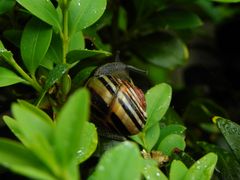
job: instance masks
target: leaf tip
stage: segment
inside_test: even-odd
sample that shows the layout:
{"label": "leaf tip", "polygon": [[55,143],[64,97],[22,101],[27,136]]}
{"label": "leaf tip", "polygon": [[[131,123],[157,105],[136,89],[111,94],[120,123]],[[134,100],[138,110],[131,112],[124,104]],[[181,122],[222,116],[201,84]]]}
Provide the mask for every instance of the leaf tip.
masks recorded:
{"label": "leaf tip", "polygon": [[212,122],[215,124],[216,124],[218,119],[222,117],[218,116],[215,116],[212,118]]}

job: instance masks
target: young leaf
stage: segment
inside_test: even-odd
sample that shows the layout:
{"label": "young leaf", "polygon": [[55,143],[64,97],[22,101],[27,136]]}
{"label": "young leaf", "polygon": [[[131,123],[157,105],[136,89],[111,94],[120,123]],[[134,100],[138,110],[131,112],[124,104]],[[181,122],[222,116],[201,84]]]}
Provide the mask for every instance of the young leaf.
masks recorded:
{"label": "young leaf", "polygon": [[157,150],[158,150],[164,153],[165,154],[170,156],[175,148],[177,148],[181,150],[184,150],[186,145],[185,140],[184,142],[184,137],[181,136],[176,134],[171,134],[169,135],[162,140],[158,146]]}
{"label": "young leaf", "polygon": [[163,116],[166,112],[169,106],[171,99],[172,90],[170,86],[167,84],[163,83],[158,85],[157,85],[152,88],[149,90],[147,92],[145,96],[146,97],[147,109],[147,115],[148,115],[147,119],[147,123],[145,127],[145,131],[146,130],[162,119]]}
{"label": "young leaf", "polygon": [[184,179],[185,176],[188,170],[188,169],[181,161],[177,160],[173,160],[173,162],[171,164],[169,178],[169,180],[180,180]]}
{"label": "young leaf", "polygon": [[1,0],[0,3],[0,14],[2,14],[13,8],[16,2],[14,1],[16,0],[6,0],[8,1],[4,0]]}
{"label": "young leaf", "polygon": [[136,145],[132,143],[126,141],[107,151],[102,157],[96,168],[96,169],[92,176],[90,176],[89,180],[93,180],[96,179],[101,180],[112,179],[116,180],[131,179],[140,179],[141,175],[141,171],[143,167],[143,161],[141,157],[140,153]]}
{"label": "young leaf", "polygon": [[84,126],[81,139],[83,141],[80,141],[80,147],[78,148],[77,155],[77,159],[78,163],[80,163],[84,161],[92,155],[92,154],[96,149],[98,141],[98,138],[96,128],[94,125],[94,124],[87,122]]}
{"label": "young leaf", "polygon": [[83,130],[87,120],[88,120],[89,114],[89,104],[90,99],[88,91],[84,88],[84,89],[77,90],[69,99],[59,114],[57,118],[57,122],[55,134],[55,146],[56,154],[59,160],[61,165],[66,166],[71,164],[76,161],[76,156],[84,136],[82,136]]}
{"label": "young leaf", "polygon": [[70,51],[67,55],[67,59],[68,63],[73,63],[81,60],[86,58],[93,57],[99,55],[109,56],[112,54],[106,51],[100,50],[91,50],[83,49],[81,50],[76,50]]}
{"label": "young leaf", "polygon": [[12,52],[7,50],[4,46],[1,40],[0,41],[0,57],[3,57],[5,61],[10,62],[12,61],[13,56]]}
{"label": "young leaf", "polygon": [[214,170],[215,166],[217,162],[218,157],[217,156],[215,153],[208,153],[208,154],[204,156],[193,164],[188,171],[185,177],[184,176],[184,180],[210,180]]}
{"label": "young leaf", "polygon": [[25,65],[32,75],[33,74],[34,74],[36,69],[40,64],[44,57],[49,47],[51,41],[52,35],[52,28],[41,21],[35,18],[32,18],[27,24],[23,32],[21,42],[20,48],[21,50],[21,55]]}
{"label": "young leaf", "polygon": [[24,82],[26,81],[13,72],[5,68],[1,67],[0,68],[0,87],[8,86],[14,84],[22,82]]}
{"label": "young leaf", "polygon": [[42,115],[35,111],[33,111],[27,107],[17,104],[13,104],[12,106],[12,110],[15,120],[16,118],[17,124],[18,125],[14,127],[17,127],[22,141],[27,148],[31,149],[33,153],[41,159],[54,173],[58,173],[58,166],[56,163],[51,145],[53,138],[53,126],[47,121],[46,121]]}
{"label": "young leaf", "polygon": [[151,150],[158,140],[158,139],[160,135],[160,129],[159,124],[155,124],[155,125],[151,127],[144,132],[145,133],[144,140],[144,145],[147,151],[151,151]]}
{"label": "young leaf", "polygon": [[70,4],[69,11],[69,32],[70,36],[74,34],[76,32],[86,28],[87,27],[91,25],[99,19],[102,15],[105,10],[107,1],[105,0],[92,1],[86,0],[80,0],[82,1],[76,0],[72,0]]}
{"label": "young leaf", "polygon": [[13,171],[31,178],[38,179],[44,179],[48,180],[52,179],[53,180],[54,178],[51,174],[45,167],[32,153],[32,152],[26,149],[20,144],[16,142],[10,140],[4,139],[0,139],[0,164],[12,170]]}
{"label": "young leaf", "polygon": [[15,0],[34,15],[43,21],[55,27],[59,30],[61,30],[61,24],[56,10],[50,0],[30,0],[32,1],[26,0]]}
{"label": "young leaf", "polygon": [[81,31],[74,33],[71,37],[69,43],[69,47],[68,51],[77,50],[84,49],[85,45],[84,37],[82,31]]}
{"label": "young leaf", "polygon": [[144,160],[144,165],[143,172],[142,172],[145,178],[146,179],[157,180],[161,179],[162,180],[167,180],[167,178],[163,172],[157,167],[157,165],[148,160]]}
{"label": "young leaf", "polygon": [[240,163],[240,125],[232,121],[222,118],[218,117],[216,120],[217,124],[218,127],[225,138],[227,142],[233,151],[233,152],[239,161]]}

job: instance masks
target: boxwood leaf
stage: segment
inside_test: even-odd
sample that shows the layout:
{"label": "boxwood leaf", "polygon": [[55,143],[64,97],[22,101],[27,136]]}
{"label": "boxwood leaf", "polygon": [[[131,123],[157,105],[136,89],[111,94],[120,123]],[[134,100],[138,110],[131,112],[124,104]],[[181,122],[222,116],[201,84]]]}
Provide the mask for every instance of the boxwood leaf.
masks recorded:
{"label": "boxwood leaf", "polygon": [[13,171],[31,178],[38,179],[44,179],[48,180],[52,179],[53,180],[54,178],[50,173],[44,166],[32,153],[32,152],[23,147],[22,145],[16,142],[9,140],[1,138],[0,141],[0,164],[8,168]]}
{"label": "boxwood leaf", "polygon": [[236,123],[227,119],[222,118],[218,117],[216,120],[217,124],[218,127],[225,138],[227,142],[233,151],[233,152],[237,158],[240,163],[240,125],[239,125]]}
{"label": "boxwood leaf", "polygon": [[143,161],[140,154],[137,145],[126,141],[105,152],[97,166],[95,171],[91,177],[90,175],[90,180],[96,179],[101,180],[112,179],[116,180],[131,179],[140,179],[141,175],[141,171],[143,167]]}
{"label": "boxwood leaf", "polygon": [[180,180],[184,179],[185,176],[188,170],[188,169],[183,162],[182,162],[178,160],[173,160],[173,162],[171,164],[169,178],[169,180]]}
{"label": "boxwood leaf", "polygon": [[221,179],[225,179],[231,180],[240,179],[240,174],[237,172],[240,172],[240,165],[233,153],[228,152],[228,151],[221,148],[212,144],[211,144],[204,142],[197,142],[197,144],[201,146],[206,152],[213,152],[217,154],[218,158],[217,166],[216,167],[220,172],[219,177],[220,175]]}
{"label": "boxwood leaf", "polygon": [[90,99],[88,91],[84,88],[83,89],[77,90],[69,99],[62,109],[57,117],[57,122],[55,134],[55,146],[56,154],[59,160],[60,165],[65,166],[71,165],[73,162],[75,163],[77,153],[82,142],[83,144],[84,142],[82,134],[83,135],[84,126],[89,117],[89,107]]}
{"label": "boxwood leaf", "polygon": [[32,1],[26,0],[15,0],[34,15],[43,21],[55,27],[59,30],[61,30],[61,24],[56,10],[51,2],[52,1],[44,0],[30,0]]}
{"label": "boxwood leaf", "polygon": [[22,82],[25,82],[25,80],[20,77],[16,74],[10,70],[3,67],[0,67],[0,87],[8,86],[14,84]]}
{"label": "boxwood leaf", "polygon": [[150,152],[153,147],[156,143],[157,142],[160,135],[160,129],[159,124],[155,124],[155,125],[151,127],[144,132],[145,133],[144,140],[144,146],[146,149],[146,150]]}
{"label": "boxwood leaf", "polygon": [[99,19],[102,15],[105,10],[107,1],[105,0],[92,1],[86,0],[72,0],[70,4],[69,11],[69,32],[70,36],[74,33],[83,29],[91,25]]}
{"label": "boxwood leaf", "polygon": [[[186,46],[181,40],[174,36],[170,34],[164,32],[160,32],[162,33],[151,34],[138,39],[137,41],[133,42],[133,43],[131,47],[135,54],[139,56],[142,59],[157,66],[163,67],[171,70],[177,67],[185,64],[188,57],[188,50]],[[144,46],[141,45],[144,44]]]}
{"label": "boxwood leaf", "polygon": [[210,180],[214,170],[215,166],[217,162],[218,157],[217,156],[215,153],[208,153],[208,154],[204,156],[193,164],[189,169],[184,179],[187,180],[202,180],[202,179],[206,180]]}
{"label": "boxwood leaf", "polygon": [[142,172],[145,178],[146,179],[157,180],[161,179],[162,180],[166,180],[168,179],[165,175],[157,166],[158,165],[153,163],[149,160],[144,160],[144,165],[143,172]]}
{"label": "boxwood leaf", "polygon": [[52,28],[41,21],[35,18],[32,18],[26,25],[22,35],[20,49],[21,51],[21,55],[25,65],[32,75],[33,74],[34,74],[36,69],[40,64],[44,57],[49,47],[51,41],[52,35]]}
{"label": "boxwood leaf", "polygon": [[67,59],[68,63],[73,63],[81,60],[87,58],[99,55],[109,56],[112,54],[106,51],[100,50],[91,50],[83,49],[81,50],[74,50],[70,51],[67,55]]}
{"label": "boxwood leaf", "polygon": [[84,126],[80,143],[80,147],[78,148],[77,155],[77,159],[78,163],[80,163],[84,161],[92,155],[92,154],[96,149],[98,141],[98,138],[96,128],[94,124],[87,122],[86,123]]}
{"label": "boxwood leaf", "polygon": [[170,104],[172,92],[172,90],[170,86],[167,84],[163,83],[153,87],[149,90],[147,92],[145,95],[146,99],[147,107],[147,123],[145,127],[145,130],[149,128],[155,124],[156,123],[160,121],[166,112]]}
{"label": "boxwood leaf", "polygon": [[0,14],[2,14],[8,11],[9,10],[11,10],[14,6],[16,2],[14,1],[16,0],[6,0],[8,1],[4,0],[0,0]]}
{"label": "boxwood leaf", "polygon": [[0,57],[3,57],[5,61],[9,62],[13,61],[13,56],[12,52],[7,50],[4,46],[1,40],[0,41]]}
{"label": "boxwood leaf", "polygon": [[170,156],[176,147],[177,148],[181,150],[184,150],[186,145],[184,138],[184,137],[181,136],[176,134],[171,134],[167,136],[160,142],[160,143],[157,148],[157,150],[158,150],[164,153],[165,154]]}
{"label": "boxwood leaf", "polygon": [[77,50],[84,49],[85,45],[85,42],[84,37],[82,31],[77,31],[79,32],[74,33],[71,37],[69,41],[69,47],[68,51]]}

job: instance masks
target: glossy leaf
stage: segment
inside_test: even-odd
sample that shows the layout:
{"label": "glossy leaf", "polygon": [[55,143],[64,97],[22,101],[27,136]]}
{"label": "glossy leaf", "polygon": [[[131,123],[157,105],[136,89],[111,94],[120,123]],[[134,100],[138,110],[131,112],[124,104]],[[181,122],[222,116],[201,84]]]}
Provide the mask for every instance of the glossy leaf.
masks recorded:
{"label": "glossy leaf", "polygon": [[[166,68],[171,70],[177,68],[175,67],[181,66],[185,64],[187,59],[188,59],[188,51],[186,46],[181,40],[174,36],[167,33],[163,33],[150,34],[152,35],[145,36],[134,42],[133,43],[131,47],[136,55],[137,55],[142,59],[148,62],[157,66]],[[141,45],[144,44],[144,46]]]}
{"label": "glossy leaf", "polygon": [[13,104],[12,109],[13,115],[17,122],[17,126],[19,131],[19,134],[22,134],[21,139],[26,147],[32,150],[32,152],[36,155],[44,162],[55,172],[58,170],[56,162],[54,158],[53,151],[51,145],[53,138],[53,126],[47,122],[41,114],[36,111],[31,111],[28,107],[21,105],[17,104]]}
{"label": "glossy leaf", "polygon": [[96,179],[101,180],[112,179],[116,180],[131,179],[140,179],[141,175],[141,171],[143,167],[143,161],[137,146],[134,144],[126,141],[120,144],[104,153],[105,154],[101,157],[100,161],[97,166],[95,171],[92,176],[90,176],[89,180],[93,180]]}
{"label": "glossy leaf", "polygon": [[166,180],[168,179],[162,171],[158,168],[156,164],[153,163],[148,160],[144,160],[144,165],[143,172],[142,172],[145,178],[146,179],[157,180],[161,179],[162,180]]}
{"label": "glossy leaf", "polygon": [[239,161],[240,163],[240,125],[239,125],[236,123],[227,119],[222,118],[218,117],[216,120],[217,125],[221,132],[225,138],[227,142],[233,151],[233,152]]}
{"label": "glossy leaf", "polygon": [[184,151],[186,144],[184,138],[185,140],[185,138],[179,135],[175,134],[171,134],[167,136],[160,142],[160,143],[157,148],[157,150],[161,151],[162,152],[166,155],[169,155],[169,157],[176,148],[181,150]]}
{"label": "glossy leaf", "polygon": [[10,140],[0,138],[0,164],[8,168],[13,171],[28,177],[36,179],[44,179],[48,180],[51,179],[53,180],[54,178],[49,172],[48,170],[44,168],[43,164],[41,164],[37,158],[28,150],[18,143]]}
{"label": "glossy leaf", "polygon": [[145,130],[149,128],[155,124],[156,123],[160,121],[166,112],[170,104],[172,92],[172,90],[170,86],[167,84],[163,83],[153,87],[149,90],[147,92],[145,95],[146,99],[147,107],[147,123],[145,127]]}
{"label": "glossy leaf", "polygon": [[10,10],[14,7],[15,4],[15,0],[0,0],[0,14],[2,14]]}
{"label": "glossy leaf", "polygon": [[184,179],[187,180],[202,180],[202,179],[206,180],[210,180],[212,176],[215,166],[217,162],[218,157],[217,156],[215,153],[208,153],[208,154],[204,156],[193,164],[188,171]]}
{"label": "glossy leaf", "polygon": [[155,124],[155,125],[151,127],[144,132],[145,133],[144,140],[145,144],[144,142],[144,146],[149,153],[153,147],[156,143],[157,142],[160,135],[160,128],[158,124]]}
{"label": "glossy leaf", "polygon": [[188,169],[181,161],[177,160],[173,160],[171,164],[169,178],[169,180],[180,180],[184,179],[185,176],[188,170]]}
{"label": "glossy leaf", "polygon": [[8,86],[14,84],[22,82],[24,82],[26,81],[13,72],[3,67],[0,67],[0,87]]}
{"label": "glossy leaf", "polygon": [[98,137],[96,127],[95,128],[94,124],[87,122],[84,127],[83,130],[81,139],[80,143],[80,147],[78,148],[77,155],[77,159],[78,163],[80,163],[84,161],[89,158],[96,149],[98,141]]}
{"label": "glossy leaf", "polygon": [[68,51],[77,50],[84,49],[85,45],[85,42],[84,37],[82,31],[81,31],[74,33],[71,37],[69,43],[69,47]]}
{"label": "glossy leaf", "polygon": [[34,74],[36,69],[40,64],[44,57],[49,47],[51,41],[52,35],[52,31],[51,27],[40,21],[34,18],[33,18],[26,25],[22,35],[21,44],[20,51],[21,49],[21,55],[25,65],[32,75],[33,74]]}
{"label": "glossy leaf", "polygon": [[70,6],[69,9],[69,32],[70,36],[74,34],[74,33],[86,28],[87,27],[91,25],[99,19],[102,15],[105,10],[107,1],[105,0],[92,1],[86,0],[71,0]]}
{"label": "glossy leaf", "polygon": [[240,179],[240,174],[237,172],[240,172],[240,165],[239,163],[233,154],[219,147],[212,144],[209,144],[205,142],[198,142],[197,144],[203,148],[206,152],[212,152],[216,153],[218,157],[218,161],[216,167],[220,172],[219,176],[220,174],[221,179],[225,179],[226,178],[229,180],[231,180]]}
{"label": "glossy leaf", "polygon": [[160,144],[162,140],[166,137],[171,134],[177,134],[183,136],[184,136],[184,132],[186,129],[187,128],[181,125],[176,124],[172,124],[162,128],[161,129],[160,138],[159,136],[158,143],[156,144]]}
{"label": "glossy leaf", "polygon": [[89,117],[89,104],[90,99],[88,91],[85,89],[80,89],[75,92],[69,99],[62,109],[57,118],[57,122],[55,134],[55,146],[56,154],[59,160],[59,163],[63,166],[70,165],[75,162],[77,153],[81,144],[81,140],[83,144],[84,143],[82,134],[84,129],[84,126]]}
{"label": "glossy leaf", "polygon": [[73,79],[73,88],[75,88],[83,86],[86,82],[86,81],[90,76],[92,73],[97,67],[95,66],[90,66],[88,67],[87,67],[79,71]]}
{"label": "glossy leaf", "polygon": [[99,55],[108,56],[109,56],[112,54],[106,51],[100,50],[90,50],[84,49],[82,50],[76,50],[70,51],[67,55],[67,59],[68,63],[73,63],[79,61],[83,59],[88,58]]}
{"label": "glossy leaf", "polygon": [[26,0],[15,0],[34,15],[43,21],[55,27],[59,30],[61,30],[61,27],[57,12],[52,3],[50,2],[52,1],[44,0],[30,0],[32,1]]}

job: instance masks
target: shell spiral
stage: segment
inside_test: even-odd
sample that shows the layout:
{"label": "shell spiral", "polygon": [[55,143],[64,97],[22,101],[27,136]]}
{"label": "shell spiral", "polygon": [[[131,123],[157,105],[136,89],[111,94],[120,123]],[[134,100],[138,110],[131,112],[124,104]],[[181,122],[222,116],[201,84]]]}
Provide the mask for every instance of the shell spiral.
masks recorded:
{"label": "shell spiral", "polygon": [[122,79],[112,75],[98,75],[93,77],[89,79],[86,85],[90,91],[91,95],[91,120],[97,123],[97,124],[101,123],[106,127],[121,135],[133,135],[139,133],[143,129],[146,122],[147,115],[146,114],[146,103],[144,95],[141,89],[137,87],[130,81],[126,79]]}

